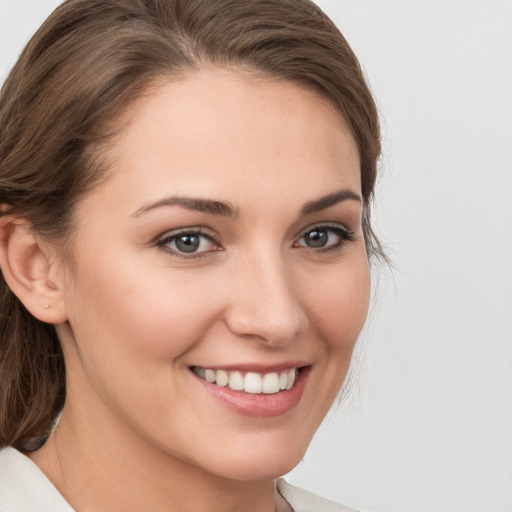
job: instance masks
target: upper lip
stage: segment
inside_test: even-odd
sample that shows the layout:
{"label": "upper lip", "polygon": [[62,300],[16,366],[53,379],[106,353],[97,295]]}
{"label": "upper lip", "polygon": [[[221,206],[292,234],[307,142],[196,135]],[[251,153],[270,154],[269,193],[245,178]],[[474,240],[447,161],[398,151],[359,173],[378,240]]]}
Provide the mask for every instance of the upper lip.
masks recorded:
{"label": "upper lip", "polygon": [[193,365],[190,367],[199,367],[204,369],[217,370],[231,371],[252,372],[266,374],[264,373],[280,372],[285,370],[289,370],[293,368],[300,368],[310,366],[310,363],[303,361],[288,361],[286,362],[271,364],[246,363],[223,365]]}

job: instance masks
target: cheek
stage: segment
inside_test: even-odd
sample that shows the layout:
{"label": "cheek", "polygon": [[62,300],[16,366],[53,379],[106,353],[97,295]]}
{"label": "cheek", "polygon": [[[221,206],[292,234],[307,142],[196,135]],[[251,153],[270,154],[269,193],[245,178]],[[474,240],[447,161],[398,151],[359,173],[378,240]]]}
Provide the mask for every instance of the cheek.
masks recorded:
{"label": "cheek", "polygon": [[190,280],[183,276],[155,267],[143,269],[136,261],[118,261],[116,265],[96,261],[94,265],[82,265],[76,279],[73,296],[69,298],[69,312],[70,322],[79,348],[84,352],[83,357],[101,358],[105,364],[107,360],[111,366],[120,361],[131,361],[137,372],[150,372],[155,370],[139,363],[143,361],[168,362],[175,359],[192,347],[201,337],[215,316],[215,303],[208,299],[209,284],[207,280],[201,279]]}
{"label": "cheek", "polygon": [[[69,316],[74,338],[68,345],[66,356],[66,368],[72,383],[70,387],[75,396],[100,397],[110,410],[116,410],[128,424],[139,424],[142,420],[150,431],[152,421],[156,426],[181,403],[180,395],[173,394],[168,390],[179,389],[184,392],[180,379],[183,359],[200,341],[216,317],[215,301],[211,300],[211,290],[216,289],[204,279],[187,279],[160,268],[143,272],[128,261],[118,261],[116,265],[101,265],[96,261],[93,266],[83,264],[75,275],[75,281],[69,300]],[[140,416],[140,410],[144,410],[144,420]]]}
{"label": "cheek", "polygon": [[367,317],[370,293],[370,280],[368,263],[365,256],[354,260],[350,265],[340,265],[339,269],[335,269],[317,280],[317,284],[309,295],[309,317],[311,325],[326,345],[329,351],[340,351],[344,354],[351,354],[356,341]]}

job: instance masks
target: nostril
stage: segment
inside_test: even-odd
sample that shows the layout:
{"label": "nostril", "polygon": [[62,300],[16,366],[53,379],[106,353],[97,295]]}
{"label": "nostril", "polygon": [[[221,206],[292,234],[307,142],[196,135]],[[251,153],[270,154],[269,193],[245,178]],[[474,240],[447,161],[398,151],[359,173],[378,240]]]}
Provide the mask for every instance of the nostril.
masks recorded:
{"label": "nostril", "polygon": [[[306,313],[302,308],[291,276],[280,260],[273,255],[263,255],[263,259],[248,261],[244,260],[244,271],[233,279],[225,315],[225,321],[232,332],[240,336],[249,336],[257,338],[270,344],[281,345],[295,341],[297,335],[307,330],[309,323]],[[253,271],[248,275],[246,270],[249,266]]]}

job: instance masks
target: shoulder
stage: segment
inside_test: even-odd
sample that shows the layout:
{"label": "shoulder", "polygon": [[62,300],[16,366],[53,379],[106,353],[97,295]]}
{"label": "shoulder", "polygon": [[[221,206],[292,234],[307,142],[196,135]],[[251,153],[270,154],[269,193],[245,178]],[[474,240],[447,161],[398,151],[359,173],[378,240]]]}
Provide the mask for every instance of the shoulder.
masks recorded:
{"label": "shoulder", "polygon": [[277,480],[277,488],[280,493],[292,507],[295,512],[357,512],[354,510],[343,506],[326,499],[320,497],[308,491],[292,486],[282,479]]}
{"label": "shoulder", "polygon": [[12,447],[0,448],[0,511],[5,512],[24,512],[35,509],[39,512],[73,512],[73,510],[39,468],[27,457]]}

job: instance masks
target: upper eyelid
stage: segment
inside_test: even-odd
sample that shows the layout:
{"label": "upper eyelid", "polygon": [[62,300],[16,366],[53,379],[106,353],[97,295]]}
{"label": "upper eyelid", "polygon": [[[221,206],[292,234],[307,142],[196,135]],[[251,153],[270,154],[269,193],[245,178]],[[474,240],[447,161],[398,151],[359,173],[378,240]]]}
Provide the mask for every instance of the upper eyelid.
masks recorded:
{"label": "upper eyelid", "polygon": [[[197,228],[177,228],[179,229],[169,231],[158,237],[156,239],[153,245],[161,250],[165,250],[165,252],[183,260],[191,260],[203,258],[212,252],[216,252],[218,250],[223,250],[221,244],[212,236],[206,233],[202,229],[195,227]],[[213,250],[206,250],[187,253],[168,246],[180,237],[188,234],[199,235],[209,240],[210,243],[218,249]]]}
{"label": "upper eyelid", "polygon": [[296,236],[297,239],[303,236],[307,233],[315,229],[340,229],[350,234],[354,231],[350,229],[350,228],[342,223],[338,222],[320,222],[309,225],[305,228],[301,229]]}
{"label": "upper eyelid", "polygon": [[[347,244],[358,240],[357,232],[351,229],[345,225],[341,223],[337,222],[328,222],[322,223],[314,224],[306,228],[295,238],[293,243],[294,245],[300,240],[308,233],[315,230],[324,230],[329,231],[329,230],[333,233],[337,231],[339,232],[335,234],[341,238],[339,245],[343,246]],[[322,247],[315,249],[317,251],[328,250],[333,247]],[[344,233],[340,235],[339,231]]]}
{"label": "upper eyelid", "polygon": [[179,228],[167,231],[155,238],[156,242],[162,241],[170,238],[174,238],[184,234],[194,234],[204,236],[217,243],[218,243],[218,237],[213,231],[208,228],[204,227],[195,226],[191,227]]}
{"label": "upper eyelid", "polygon": [[[195,234],[203,236],[209,239],[217,245],[221,246],[221,241],[219,235],[214,231],[212,229],[205,226],[191,226],[170,230],[156,237],[155,241],[157,244],[179,236],[182,234]],[[294,242],[301,238],[309,232],[315,229],[340,229],[344,231],[349,235],[356,233],[343,223],[337,222],[327,222],[314,223],[307,226],[296,233],[293,238]]]}

